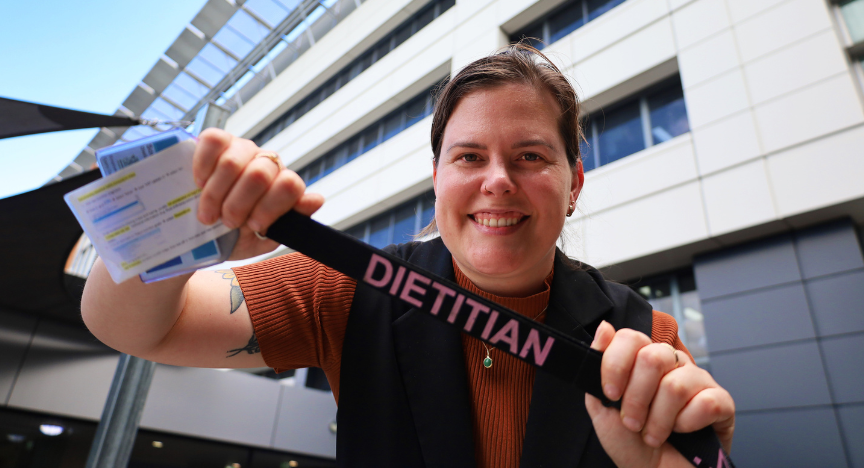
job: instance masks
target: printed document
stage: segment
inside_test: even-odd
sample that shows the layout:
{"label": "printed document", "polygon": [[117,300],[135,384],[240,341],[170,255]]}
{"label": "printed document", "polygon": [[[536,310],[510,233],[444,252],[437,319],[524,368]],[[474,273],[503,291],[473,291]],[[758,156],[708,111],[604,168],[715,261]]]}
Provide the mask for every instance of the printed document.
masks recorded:
{"label": "printed document", "polygon": [[146,159],[66,194],[64,198],[105,263],[112,278],[118,284],[231,231],[221,221],[209,226],[200,223],[196,217],[200,191],[194,183],[192,172],[192,162],[195,146],[194,140],[187,140],[172,146]]}

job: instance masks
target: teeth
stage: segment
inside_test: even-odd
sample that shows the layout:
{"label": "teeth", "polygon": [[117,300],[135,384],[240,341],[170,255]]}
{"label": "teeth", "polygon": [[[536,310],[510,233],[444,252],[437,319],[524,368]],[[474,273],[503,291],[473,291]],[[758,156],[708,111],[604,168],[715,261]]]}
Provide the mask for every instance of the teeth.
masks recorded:
{"label": "teeth", "polygon": [[508,226],[515,225],[519,220],[515,218],[485,218],[476,220],[483,225],[489,227],[504,227]]}

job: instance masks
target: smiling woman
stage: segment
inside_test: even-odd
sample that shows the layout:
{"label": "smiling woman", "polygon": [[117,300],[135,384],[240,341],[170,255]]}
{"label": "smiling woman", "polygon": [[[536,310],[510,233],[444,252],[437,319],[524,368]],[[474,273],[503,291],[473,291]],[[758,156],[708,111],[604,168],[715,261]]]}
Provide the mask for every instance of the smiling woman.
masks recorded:
{"label": "smiling woman", "polygon": [[[342,467],[374,460],[379,466],[512,466],[655,467],[688,466],[688,462],[666,442],[671,432],[692,432],[712,424],[728,452],[735,423],[732,397],[696,365],[678,338],[675,319],[656,311],[630,288],[605,281],[597,270],[567,258],[555,245],[568,215],[572,213],[584,182],[580,153],[579,109],[576,94],[563,74],[536,49],[517,44],[467,66],[442,88],[432,123],[435,216],[440,238],[389,246],[385,250],[499,304],[603,351],[601,381],[606,398],[620,402],[620,409],[608,408],[570,382],[564,382],[495,347],[527,338],[505,325],[488,325],[479,341],[420,312],[303,255],[291,254],[234,269],[235,274],[204,272],[145,285],[134,280],[115,286],[99,261],[88,279],[81,312],[92,332],[106,343],[131,354],[174,365],[221,367],[323,368],[339,405],[338,460]],[[232,259],[249,258],[273,249],[276,243],[258,235],[289,209],[310,216],[324,203],[320,196],[308,193],[298,175],[274,163],[253,143],[214,129],[202,132],[194,159],[195,177],[203,188],[198,217],[209,224],[219,218],[242,229]],[[538,342],[535,354],[545,356]]]}
{"label": "smiling woman", "polygon": [[546,275],[551,271],[555,254],[555,242],[560,234],[569,207],[575,203],[583,183],[581,165],[569,165],[564,141],[557,129],[559,113],[557,104],[549,93],[526,84],[513,83],[475,91],[460,100],[447,123],[442,140],[443,151],[438,155],[434,171],[434,185],[437,197],[436,210],[437,226],[457,265],[481,289],[498,295],[523,296],[541,292]]}

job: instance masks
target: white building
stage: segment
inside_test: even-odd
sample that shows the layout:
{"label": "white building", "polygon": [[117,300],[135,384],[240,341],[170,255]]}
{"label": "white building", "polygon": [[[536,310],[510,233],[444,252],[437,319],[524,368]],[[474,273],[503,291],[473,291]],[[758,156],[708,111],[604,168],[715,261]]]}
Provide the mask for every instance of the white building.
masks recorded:
{"label": "white building", "polygon": [[[431,217],[431,88],[468,63],[524,36],[540,37],[547,44],[543,50],[575,81],[587,115],[586,180],[578,211],[569,225],[568,253],[629,284],[679,320],[682,337],[695,356],[736,399],[738,417],[733,457],[740,466],[864,466],[864,380],[858,357],[864,355],[864,267],[860,240],[864,218],[864,0],[829,3],[823,0],[391,0],[368,0],[351,8],[334,1],[325,6],[346,11],[326,34],[315,36],[287,62],[283,46],[267,59],[216,102],[234,110],[225,129],[279,153],[287,164],[328,200],[315,218],[379,246],[406,239]],[[168,97],[165,117],[191,116],[201,101],[185,106]],[[162,90],[145,81],[151,113]],[[197,430],[172,429],[163,425],[155,429],[226,440]],[[188,65],[173,57],[175,77]],[[87,151],[78,162],[86,168]]]}

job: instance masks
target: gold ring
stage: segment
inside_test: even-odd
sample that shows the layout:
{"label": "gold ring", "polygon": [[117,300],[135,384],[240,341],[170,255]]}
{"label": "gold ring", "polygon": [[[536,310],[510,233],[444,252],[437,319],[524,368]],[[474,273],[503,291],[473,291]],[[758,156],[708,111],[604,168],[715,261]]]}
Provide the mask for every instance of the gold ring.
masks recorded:
{"label": "gold ring", "polygon": [[275,163],[280,171],[285,167],[280,158],[278,154],[274,152],[263,152],[259,153],[255,156],[256,158],[261,157],[267,158]]}
{"label": "gold ring", "polygon": [[253,231],[253,232],[258,239],[261,240],[269,240],[269,238],[263,235],[256,231]]}
{"label": "gold ring", "polygon": [[666,346],[673,352],[673,356],[675,357],[675,368],[679,367],[679,358],[677,354],[678,350],[673,347],[673,346],[669,344],[664,342],[665,343],[659,343]]}

